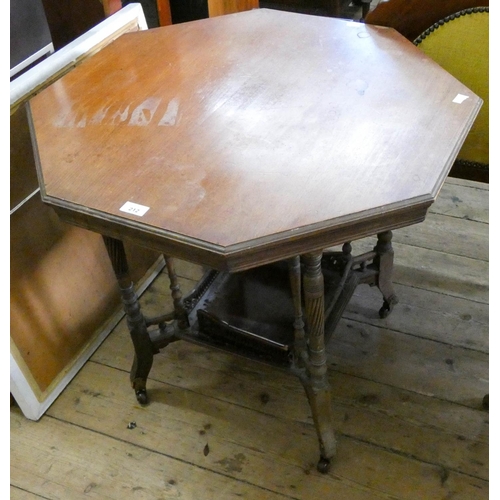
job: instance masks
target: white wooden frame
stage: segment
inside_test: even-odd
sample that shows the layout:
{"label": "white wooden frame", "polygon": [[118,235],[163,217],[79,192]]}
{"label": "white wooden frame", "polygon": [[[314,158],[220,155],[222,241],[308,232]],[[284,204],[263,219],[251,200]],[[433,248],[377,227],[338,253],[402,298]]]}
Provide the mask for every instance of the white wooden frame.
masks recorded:
{"label": "white wooden frame", "polygon": [[[11,114],[36,94],[76,66],[79,62],[95,53],[125,32],[148,29],[142,6],[138,2],[126,6],[66,46],[57,51],[10,83],[10,92]],[[25,416],[33,420],[39,419],[125,314],[118,310],[81,351],[78,356],[58,379],[41,394],[35,390],[36,385],[15,344],[11,338],[10,353],[10,391]],[[164,266],[164,258],[159,258],[137,290],[139,294],[143,292]],[[38,188],[10,212],[11,214],[37,193]]]}
{"label": "white wooden frame", "polygon": [[51,42],[21,62],[10,70],[10,79],[14,76],[19,72],[42,57],[48,54],[52,54],[54,51],[54,47],[52,42]]}
{"label": "white wooden frame", "polygon": [[72,42],[57,51],[31,69],[14,80],[10,84],[10,97],[11,113],[20,105],[77,65],[80,61],[93,54],[127,31],[144,30],[148,28],[141,4],[132,2]]}

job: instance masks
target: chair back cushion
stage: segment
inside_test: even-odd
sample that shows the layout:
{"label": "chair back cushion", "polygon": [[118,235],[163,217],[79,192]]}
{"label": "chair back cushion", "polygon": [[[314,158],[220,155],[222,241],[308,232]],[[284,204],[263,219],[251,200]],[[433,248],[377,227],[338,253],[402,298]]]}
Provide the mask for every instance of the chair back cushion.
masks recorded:
{"label": "chair back cushion", "polygon": [[427,30],[414,41],[416,45],[446,70],[483,99],[484,103],[474,124],[458,156],[460,160],[489,164],[489,15],[488,8],[478,8],[476,9],[466,9],[444,19]]}

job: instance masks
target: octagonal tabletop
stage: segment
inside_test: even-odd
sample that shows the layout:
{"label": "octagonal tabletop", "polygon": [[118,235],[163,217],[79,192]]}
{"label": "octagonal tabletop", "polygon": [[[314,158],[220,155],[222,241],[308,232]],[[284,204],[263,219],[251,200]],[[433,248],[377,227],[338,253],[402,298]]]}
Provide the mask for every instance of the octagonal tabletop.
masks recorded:
{"label": "octagonal tabletop", "polygon": [[65,220],[116,237],[138,239],[150,247],[216,267],[237,270],[422,220],[437,194],[481,105],[482,100],[392,29],[341,20],[263,9],[125,34],[54,83],[30,102],[43,201],[53,205]]}

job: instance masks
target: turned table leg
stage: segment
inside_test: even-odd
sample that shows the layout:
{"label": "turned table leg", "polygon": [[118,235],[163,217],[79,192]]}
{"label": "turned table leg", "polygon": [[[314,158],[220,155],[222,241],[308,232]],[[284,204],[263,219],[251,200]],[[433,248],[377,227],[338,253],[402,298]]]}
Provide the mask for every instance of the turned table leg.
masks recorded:
{"label": "turned table leg", "polygon": [[302,300],[301,301],[302,286],[300,257],[296,256],[288,260],[290,286],[292,294],[294,310],[294,362],[298,368],[303,368],[307,357],[307,348],[304,319],[303,321]]}
{"label": "turned table leg", "polygon": [[124,246],[122,241],[106,236],[102,236],[119,285],[123,304],[126,315],[128,327],[133,344],[135,352],[134,360],[130,375],[131,382],[134,389],[138,402],[143,405],[148,403],[148,398],[146,390],[146,381],[153,363],[154,349],[153,345],[148,333],[146,323],[142,313],[140,307],[129,272]]}
{"label": "turned table leg", "polygon": [[188,315],[183,302],[183,298],[174,265],[174,260],[171,256],[164,255],[165,260],[170,283],[171,294],[173,301],[175,317],[178,323],[179,328],[184,330],[189,327]]}
{"label": "turned table leg", "polygon": [[308,374],[302,380],[310,405],[320,445],[320,458],[317,469],[321,472],[327,472],[330,466],[330,461],[336,453],[336,442],[333,429],[333,420],[330,389],[327,376],[327,368],[325,342],[324,280],[321,266],[322,252],[308,254],[304,255],[304,270],[303,285],[306,321],[308,336]]}
{"label": "turned table leg", "polygon": [[392,277],[394,256],[394,252],[392,246],[392,231],[387,231],[377,234],[377,243],[373,250],[377,253],[374,262],[378,268],[378,274],[377,285],[381,292],[384,300],[383,307],[378,311],[381,318],[387,317],[393,309],[394,305],[398,303],[398,299],[395,293],[392,281]]}

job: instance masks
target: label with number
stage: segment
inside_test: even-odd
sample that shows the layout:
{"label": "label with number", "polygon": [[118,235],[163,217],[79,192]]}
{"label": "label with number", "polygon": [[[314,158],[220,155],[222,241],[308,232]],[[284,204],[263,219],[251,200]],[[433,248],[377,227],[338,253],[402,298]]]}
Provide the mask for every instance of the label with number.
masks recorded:
{"label": "label with number", "polygon": [[139,216],[143,216],[149,209],[150,207],[145,206],[128,201],[119,209],[119,210],[127,213]]}
{"label": "label with number", "polygon": [[469,98],[469,96],[463,95],[459,93],[453,100],[454,103],[462,104],[465,100]]}

